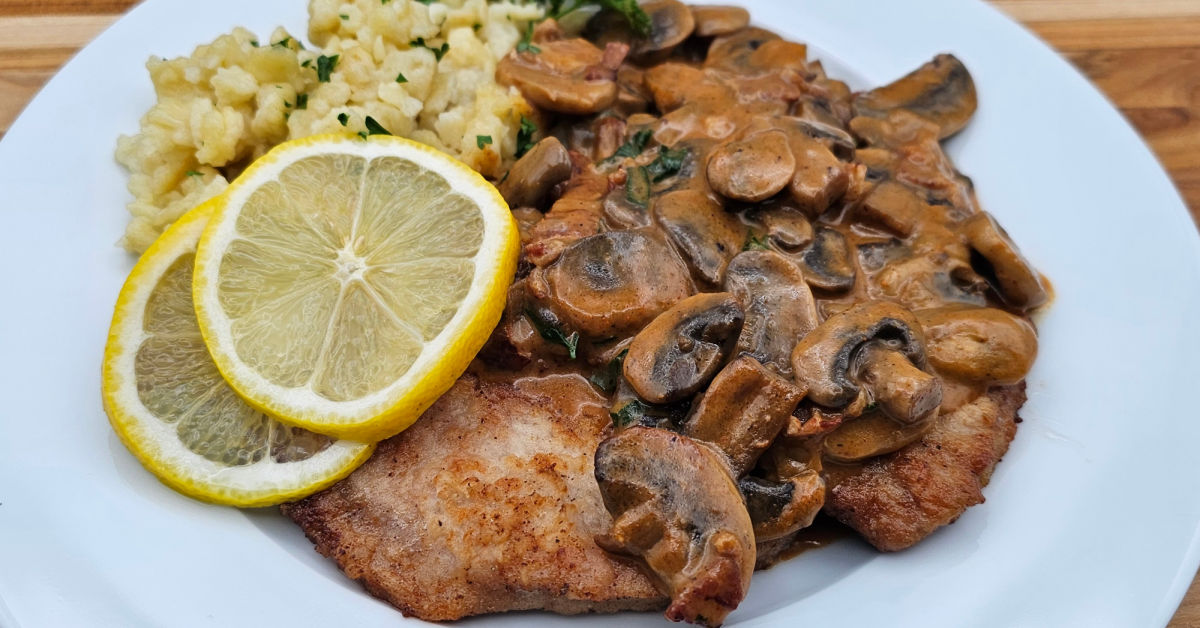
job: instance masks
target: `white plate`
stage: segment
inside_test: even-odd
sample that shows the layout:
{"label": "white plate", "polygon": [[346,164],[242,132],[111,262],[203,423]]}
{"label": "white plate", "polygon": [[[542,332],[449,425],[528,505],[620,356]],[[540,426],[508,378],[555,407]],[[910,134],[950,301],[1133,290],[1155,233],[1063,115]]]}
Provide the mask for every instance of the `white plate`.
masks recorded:
{"label": "white plate", "polygon": [[[983,4],[951,0],[909,3],[814,0],[798,2],[747,1],[757,22],[812,44],[834,73],[862,86],[888,82],[942,51],[953,51],[973,72],[982,102],[975,120],[949,147],[960,168],[974,178],[981,198],[1057,288],[1057,301],[1041,321],[1042,353],[1029,380],[1029,399],[1017,438],[986,491],[988,501],[908,552],[881,556],[858,542],[841,542],[755,576],[749,598],[729,620],[732,625],[1045,626],[1145,626],[1166,624],[1196,570],[1200,474],[1193,462],[1200,435],[1196,406],[1200,269],[1196,231],[1174,189],[1140,139],[1085,80],[1034,38]],[[131,12],[81,53],[43,90],[0,144],[0,263],[3,269],[0,350],[0,626],[385,626],[402,623],[397,611],[371,598],[313,551],[298,529],[272,511],[248,512],[209,506],[175,495],[142,469],[112,434],[99,402],[99,364],[112,305],[133,259],[113,246],[125,225],[125,175],[111,159],[116,135],[136,131],[138,117],[152,102],[145,57],[180,55],[241,23],[264,36],[278,23],[302,35],[306,18],[303,0],[151,0]],[[555,616],[525,613],[469,621],[473,625],[546,625],[563,621]],[[655,614],[626,615],[623,625],[663,625]],[[612,615],[571,619],[575,625],[613,624]]]}

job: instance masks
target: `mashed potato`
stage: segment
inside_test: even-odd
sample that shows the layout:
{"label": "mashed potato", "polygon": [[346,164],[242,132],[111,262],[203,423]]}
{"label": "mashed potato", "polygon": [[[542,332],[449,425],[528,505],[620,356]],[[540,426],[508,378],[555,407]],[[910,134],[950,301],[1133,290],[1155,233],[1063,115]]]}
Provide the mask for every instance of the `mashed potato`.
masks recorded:
{"label": "mashed potato", "polygon": [[130,172],[131,220],[120,244],[132,252],[142,253],[166,227],[188,209],[221,192],[248,163],[282,141],[320,133],[364,131],[368,115],[390,132],[429,144],[459,158],[486,176],[497,177],[513,160],[521,117],[530,109],[515,89],[499,86],[494,77],[497,62],[519,41],[527,24],[543,15],[539,6],[481,0],[449,0],[427,4],[414,0],[309,0],[309,39],[317,49],[307,49],[291,34],[279,28],[265,41],[240,28],[196,49],[191,56],[167,60],[153,58],[147,63],[158,101],[143,117],[138,135],[119,137],[116,158]]}

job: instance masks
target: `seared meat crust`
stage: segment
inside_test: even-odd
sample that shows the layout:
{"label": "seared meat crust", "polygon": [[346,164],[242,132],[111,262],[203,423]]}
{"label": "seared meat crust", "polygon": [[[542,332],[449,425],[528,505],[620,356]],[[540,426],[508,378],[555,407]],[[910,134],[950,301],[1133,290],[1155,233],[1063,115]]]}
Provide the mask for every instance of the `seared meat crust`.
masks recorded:
{"label": "seared meat crust", "polygon": [[370,593],[393,604],[405,614],[428,620],[451,620],[475,614],[541,608],[564,614],[662,609],[667,601],[637,568],[610,556],[594,544],[593,537],[608,532],[611,522],[593,476],[593,453],[612,425],[603,402],[583,378],[566,376],[538,380],[486,381],[468,373],[411,428],[380,445],[373,457],[352,475],[326,491],[282,509],[301,526],[320,553],[334,560],[348,576],[361,582]]}
{"label": "seared meat crust", "polygon": [[996,464],[1005,453],[1016,432],[1017,411],[1026,399],[1024,382],[1017,385],[997,388],[954,411],[938,418],[933,430],[921,440],[893,454],[873,460],[859,467],[827,466],[828,493],[825,512],[858,531],[869,542],[882,551],[897,551],[911,546],[942,526],[953,522],[969,507],[983,502],[982,488],[987,484]]}

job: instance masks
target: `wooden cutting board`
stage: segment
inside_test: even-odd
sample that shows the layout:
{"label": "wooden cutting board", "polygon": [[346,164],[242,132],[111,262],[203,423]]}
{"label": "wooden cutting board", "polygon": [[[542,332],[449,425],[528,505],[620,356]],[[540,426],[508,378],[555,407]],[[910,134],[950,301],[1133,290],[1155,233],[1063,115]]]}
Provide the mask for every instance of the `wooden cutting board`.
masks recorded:
{"label": "wooden cutting board", "polygon": [[[1101,88],[1149,142],[1182,193],[1195,220],[1200,221],[1200,0],[991,0],[994,5],[1019,20],[1059,50]],[[0,137],[36,92],[75,52],[132,5],[137,0],[0,0]],[[1195,581],[1170,624],[1170,628],[1200,628],[1200,579]]]}

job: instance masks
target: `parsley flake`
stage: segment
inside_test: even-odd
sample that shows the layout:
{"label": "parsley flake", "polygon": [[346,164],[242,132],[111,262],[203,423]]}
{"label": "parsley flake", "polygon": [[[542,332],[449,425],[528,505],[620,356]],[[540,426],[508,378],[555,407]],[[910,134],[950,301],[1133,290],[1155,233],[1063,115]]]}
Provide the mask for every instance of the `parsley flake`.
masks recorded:
{"label": "parsley flake", "polygon": [[347,126],[349,118],[349,115],[346,113],[340,113],[337,117],[339,123],[343,126]]}
{"label": "parsley flake", "polygon": [[477,135],[477,144],[478,148],[482,150],[487,146],[493,144],[493,138],[489,135]]}
{"label": "parsley flake", "polygon": [[515,156],[519,158],[526,154],[535,144],[533,137],[538,132],[538,127],[536,123],[523,115],[520,120],[520,125],[517,136],[517,143]]}
{"label": "parsley flake", "polygon": [[386,129],[371,116],[367,116],[364,121],[367,135],[387,135],[391,137],[392,133]]}
{"label": "parsley flake", "polygon": [[567,348],[570,359],[574,360],[577,355],[577,349],[580,336],[578,332],[566,334],[555,324],[544,319],[533,310],[526,308],[525,314],[543,339],[549,342],[561,345]]}
{"label": "parsley flake", "polygon": [[400,73],[396,76],[398,77],[394,80],[398,83],[406,83],[409,81],[408,80],[403,73]]}
{"label": "parsley flake", "polygon": [[331,74],[337,66],[340,56],[336,55],[328,56],[322,55],[317,58],[317,66],[316,70],[319,82],[329,82]]}

